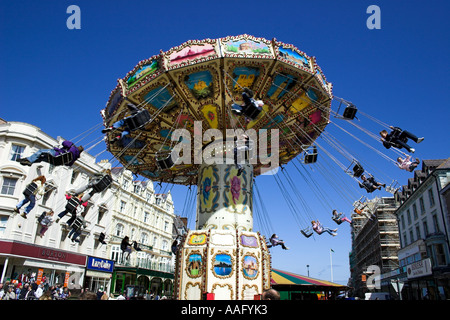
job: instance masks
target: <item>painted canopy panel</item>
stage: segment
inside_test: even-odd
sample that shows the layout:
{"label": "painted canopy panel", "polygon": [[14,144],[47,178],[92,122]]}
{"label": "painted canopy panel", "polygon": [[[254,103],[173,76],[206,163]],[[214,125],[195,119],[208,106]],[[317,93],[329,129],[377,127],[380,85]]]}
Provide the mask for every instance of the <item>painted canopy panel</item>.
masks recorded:
{"label": "painted canopy panel", "polygon": [[[102,113],[106,127],[112,126],[115,122],[129,115],[127,104],[131,103],[150,113],[153,119],[120,141],[113,143],[115,132],[107,133],[108,150],[127,168],[152,180],[189,185],[197,183],[198,163],[181,163],[162,170],[155,162],[162,155],[167,155],[178,143],[186,143],[185,148],[193,160],[197,150],[194,145],[194,134],[204,135],[207,129],[219,130],[225,138],[227,129],[260,130],[279,129],[279,162],[282,166],[304,151],[302,147],[311,145],[328,124],[333,85],[327,81],[315,58],[309,56],[292,45],[283,43],[275,39],[269,40],[244,34],[216,39],[191,40],[171,49],[141,61],[121,79],[111,93],[105,108]],[[253,90],[255,99],[264,101],[263,109],[255,119],[246,119],[231,112],[232,103],[243,103],[242,94],[244,87]],[[186,129],[191,138],[174,136],[175,129]],[[259,175],[264,164],[257,162],[253,167],[255,176]],[[208,143],[203,138],[200,142],[200,148]],[[271,150],[270,139],[266,149]]]}

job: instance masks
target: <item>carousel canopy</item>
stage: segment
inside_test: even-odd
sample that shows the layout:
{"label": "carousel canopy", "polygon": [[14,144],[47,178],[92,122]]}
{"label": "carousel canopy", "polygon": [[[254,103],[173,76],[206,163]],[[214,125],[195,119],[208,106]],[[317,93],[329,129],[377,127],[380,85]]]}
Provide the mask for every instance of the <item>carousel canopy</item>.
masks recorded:
{"label": "carousel canopy", "polygon": [[[307,149],[320,134],[328,123],[332,96],[332,85],[326,79],[315,58],[308,55],[294,46],[274,39],[269,40],[244,34],[216,39],[192,40],[141,61],[121,79],[111,93],[105,109],[101,111],[106,128],[129,115],[128,104],[133,104],[146,113],[142,114],[140,121],[127,123],[131,126],[130,134],[123,139],[115,142],[116,130],[107,133],[108,149],[127,169],[153,180],[186,185],[196,184],[199,166],[196,156],[208,142],[206,131],[213,128],[215,134],[221,133],[224,139],[229,136],[227,129],[249,131],[253,128],[257,133],[266,132],[267,137],[265,148],[271,153],[272,134],[277,136],[279,143],[277,154],[279,164],[283,165]],[[253,118],[232,113],[232,105],[242,105],[244,88],[250,89],[254,99],[263,101],[262,110]],[[176,145],[183,148],[179,155],[190,154],[191,163],[162,163]],[[258,161],[253,165],[254,175],[260,175],[262,167],[267,166],[258,152]],[[175,134],[177,129],[182,129],[190,136],[179,136]],[[195,146],[194,139],[200,136],[200,143]],[[256,151],[260,151],[260,144],[256,143]]]}

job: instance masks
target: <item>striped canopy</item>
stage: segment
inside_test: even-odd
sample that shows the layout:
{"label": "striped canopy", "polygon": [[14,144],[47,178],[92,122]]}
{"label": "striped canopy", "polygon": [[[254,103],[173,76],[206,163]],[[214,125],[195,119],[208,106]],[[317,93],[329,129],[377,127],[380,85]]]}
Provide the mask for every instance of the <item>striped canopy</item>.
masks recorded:
{"label": "striped canopy", "polygon": [[276,269],[272,269],[271,274],[271,285],[294,285],[315,286],[338,287],[346,287],[343,285],[323,280],[316,279],[304,276],[289,272]]}

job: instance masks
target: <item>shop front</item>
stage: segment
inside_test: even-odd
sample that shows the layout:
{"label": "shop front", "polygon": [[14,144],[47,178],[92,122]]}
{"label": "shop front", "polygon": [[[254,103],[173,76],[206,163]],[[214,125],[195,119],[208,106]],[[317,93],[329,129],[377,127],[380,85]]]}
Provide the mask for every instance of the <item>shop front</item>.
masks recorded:
{"label": "shop front", "polygon": [[61,285],[70,289],[81,289],[83,283],[86,263],[86,256],[62,250],[55,249],[17,241],[5,240],[0,240],[0,260],[1,282],[10,281],[14,283],[22,283],[31,282],[42,283],[46,286]]}
{"label": "shop front", "polygon": [[106,291],[108,295],[110,294],[111,280],[114,268],[114,261],[96,257],[88,256],[86,266],[86,274],[84,284],[84,288],[89,290],[95,292],[99,290]]}

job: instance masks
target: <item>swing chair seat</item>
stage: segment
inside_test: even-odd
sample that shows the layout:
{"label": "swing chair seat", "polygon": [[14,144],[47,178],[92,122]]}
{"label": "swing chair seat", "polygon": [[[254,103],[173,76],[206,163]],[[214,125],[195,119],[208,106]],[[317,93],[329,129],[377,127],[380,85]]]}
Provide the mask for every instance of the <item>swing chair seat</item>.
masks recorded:
{"label": "swing chair seat", "polygon": [[76,211],[78,207],[81,203],[81,200],[75,197],[73,197],[69,199],[65,207],[66,211],[70,212],[71,213],[76,212]]}
{"label": "swing chair seat", "polygon": [[52,165],[57,166],[67,165],[73,161],[73,154],[70,152],[67,152],[54,156],[50,154],[46,154],[47,158],[46,161]]}
{"label": "swing chair seat", "polygon": [[28,197],[35,192],[37,188],[37,184],[33,182],[29,184],[28,184],[24,191],[23,190],[23,195],[26,197]]}
{"label": "swing chair seat", "polygon": [[112,183],[112,177],[109,175],[104,175],[94,186],[93,184],[93,188],[95,192],[101,192],[107,189]]}
{"label": "swing chair seat", "polygon": [[169,169],[173,167],[175,163],[174,162],[172,159],[172,156],[170,152],[169,154],[162,158],[160,158],[156,160],[158,168],[159,168],[162,170],[164,170]]}
{"label": "swing chair seat", "polygon": [[361,164],[356,160],[353,160],[349,167],[351,167],[354,163],[354,165],[351,171],[350,172],[349,168],[345,171],[349,174],[353,174],[354,177],[360,177],[364,172],[365,171]]}
{"label": "swing chair seat", "polygon": [[314,233],[310,230],[300,230],[301,233],[307,238],[311,237],[313,234]]}
{"label": "swing chair seat", "polygon": [[129,117],[125,119],[125,124],[129,129],[130,131],[134,131],[140,129],[146,125],[151,119],[151,115],[147,109],[143,109],[145,110],[141,110],[134,115]]}
{"label": "swing chair seat", "polygon": [[355,117],[357,112],[357,108],[352,104],[350,104],[350,105],[346,107],[343,113],[343,118],[349,120],[353,120]]}
{"label": "swing chair seat", "polygon": [[259,107],[253,102],[244,107],[242,110],[242,112],[244,115],[252,120],[255,120],[259,115],[262,109]]}
{"label": "swing chair seat", "polygon": [[315,146],[312,147],[304,148],[303,147],[304,153],[302,160],[304,164],[311,164],[317,162],[318,153],[317,152],[317,147]]}
{"label": "swing chair seat", "polygon": [[343,219],[342,221],[341,219],[336,217],[332,217],[332,220],[339,225],[343,223]]}

